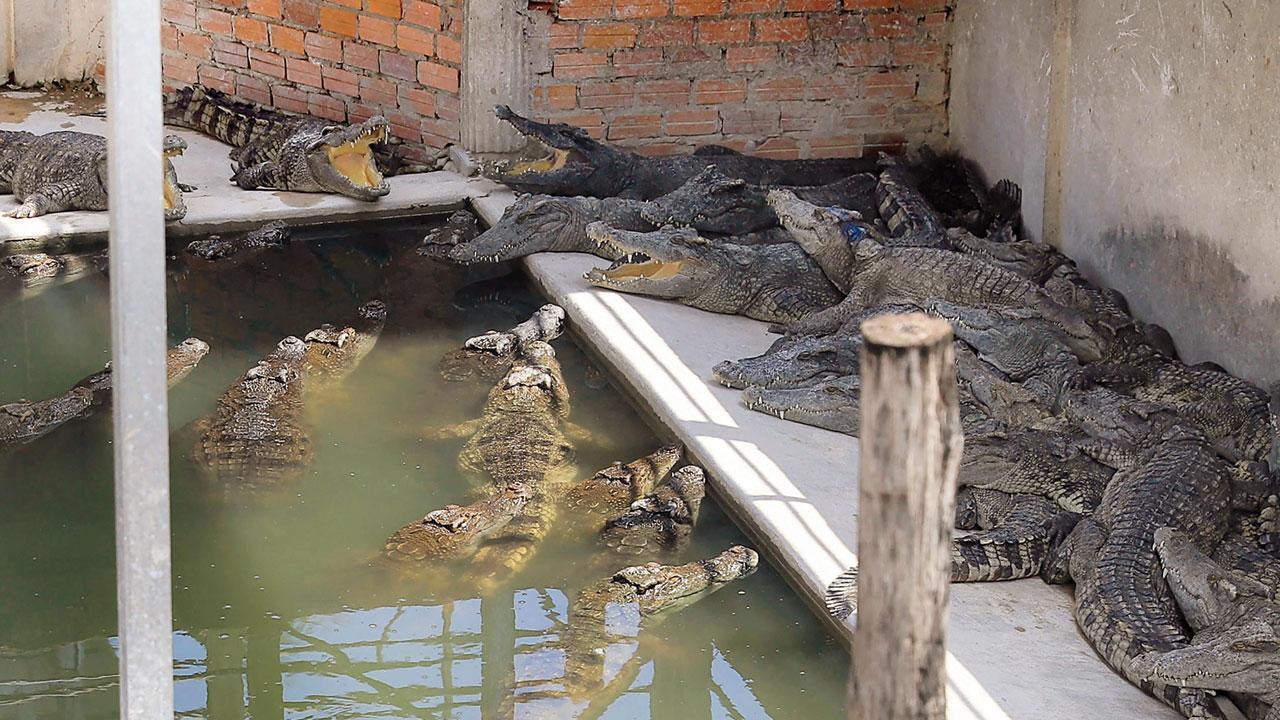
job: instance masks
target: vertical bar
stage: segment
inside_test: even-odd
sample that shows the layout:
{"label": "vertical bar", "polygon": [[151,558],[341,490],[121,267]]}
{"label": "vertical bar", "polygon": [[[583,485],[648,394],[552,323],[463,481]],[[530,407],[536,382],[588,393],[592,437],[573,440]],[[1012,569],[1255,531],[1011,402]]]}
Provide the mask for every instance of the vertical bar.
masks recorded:
{"label": "vertical bar", "polygon": [[160,0],[111,0],[108,30],[107,79],[111,300],[118,613],[121,654],[120,715],[127,720],[168,720],[173,717],[171,584],[168,463],[168,427],[165,358],[166,327],[165,316],[160,35]]}
{"label": "vertical bar", "polygon": [[463,53],[461,84],[461,139],[463,147],[470,152],[487,153],[511,152],[522,148],[526,141],[520,134],[494,116],[493,109],[497,104],[506,104],[522,114],[527,112],[531,96],[530,73],[525,54],[526,45],[524,4],[508,0],[465,0],[462,35]]}
{"label": "vertical bar", "polygon": [[1049,100],[1046,136],[1044,198],[1041,234],[1043,242],[1062,248],[1062,232],[1064,193],[1063,167],[1069,130],[1071,106],[1070,73],[1072,28],[1074,21],[1076,0],[1055,0],[1053,4],[1054,19],[1051,63],[1049,77]]}
{"label": "vertical bar", "polygon": [[955,503],[954,487],[963,443],[959,422],[951,327],[943,320],[918,314],[881,316],[862,324],[861,389],[858,622],[853,638],[848,713],[850,720],[945,720],[945,649],[950,573],[950,545]]}

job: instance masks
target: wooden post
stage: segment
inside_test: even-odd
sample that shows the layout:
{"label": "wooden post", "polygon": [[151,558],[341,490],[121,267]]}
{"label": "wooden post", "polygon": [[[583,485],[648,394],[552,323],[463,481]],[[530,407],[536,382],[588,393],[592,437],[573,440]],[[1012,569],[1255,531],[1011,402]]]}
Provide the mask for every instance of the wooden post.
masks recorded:
{"label": "wooden post", "polygon": [[853,637],[848,712],[850,720],[945,720],[945,642],[949,593],[949,552],[955,505],[955,483],[963,442],[959,419],[951,329],[946,321],[921,314],[881,316],[863,323],[860,470],[858,622]]}

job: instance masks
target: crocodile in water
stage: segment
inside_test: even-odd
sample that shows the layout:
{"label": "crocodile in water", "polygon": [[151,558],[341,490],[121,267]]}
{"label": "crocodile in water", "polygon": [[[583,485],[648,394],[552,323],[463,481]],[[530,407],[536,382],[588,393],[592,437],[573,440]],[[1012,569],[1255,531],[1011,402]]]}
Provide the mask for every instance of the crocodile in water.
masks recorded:
{"label": "crocodile in water", "polygon": [[705,474],[699,467],[686,466],[676,471],[650,493],[637,500],[623,513],[608,520],[600,533],[601,542],[619,553],[636,555],[661,551],[674,552],[686,546],[697,519],[701,503],[705,495]]}
{"label": "crocodile in water", "polygon": [[450,381],[462,381],[474,379],[495,382],[506,374],[521,354],[525,344],[531,341],[549,342],[560,336],[565,328],[566,314],[563,308],[550,303],[541,307],[528,319],[503,332],[490,331],[465,341],[463,347],[441,357],[439,366],[442,377]]}

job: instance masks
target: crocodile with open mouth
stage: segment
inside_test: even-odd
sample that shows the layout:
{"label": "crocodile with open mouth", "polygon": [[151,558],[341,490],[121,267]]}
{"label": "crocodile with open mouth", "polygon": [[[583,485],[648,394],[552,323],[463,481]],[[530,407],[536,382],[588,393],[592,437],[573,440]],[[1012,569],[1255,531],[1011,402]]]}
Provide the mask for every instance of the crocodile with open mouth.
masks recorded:
{"label": "crocodile with open mouth", "polygon": [[337,125],[325,120],[268,109],[253,103],[237,100],[219,91],[196,85],[178,89],[165,96],[165,118],[167,123],[200,131],[234,147],[231,153],[234,170],[232,181],[244,189],[267,189],[338,194],[364,201],[374,201],[388,193],[390,188],[376,164],[372,146],[386,141],[389,136],[389,122],[380,115],[352,125]]}
{"label": "crocodile with open mouth", "polygon": [[520,162],[501,170],[488,172],[490,177],[520,191],[560,195],[582,195],[649,200],[673,191],[707,167],[716,167],[728,176],[759,184],[801,185],[830,183],[858,173],[875,170],[878,164],[874,158],[795,160],[778,160],[745,155],[723,147],[704,148],[690,155],[643,156],[593,139],[585,130],[565,124],[537,122],[520,116],[506,106],[498,106],[494,113],[528,138],[534,139],[550,149],[550,157],[530,162]]}
{"label": "crocodile with open mouth", "polygon": [[1274,584],[1275,573],[1280,573],[1280,563],[1272,563],[1272,584],[1214,561],[1183,533],[1166,526],[1155,531],[1155,544],[1168,585],[1194,635],[1189,646],[1164,652],[1156,651],[1134,659],[1134,666],[1154,681],[1169,685],[1229,692],[1252,720],[1280,720],[1280,587]]}
{"label": "crocodile with open mouth", "polygon": [[[40,135],[19,131],[0,131],[0,192],[13,194],[21,206],[2,214],[7,217],[28,218],[72,210],[106,210],[108,206],[107,169],[107,140],[102,136],[72,131],[59,131]],[[170,158],[182,154],[188,145],[179,136],[167,135],[163,142],[163,177],[164,219],[169,222],[181,219],[186,213],[183,192]]]}
{"label": "crocodile with open mouth", "polygon": [[839,301],[839,294],[809,257],[793,243],[766,245],[727,245],[702,237],[695,230],[667,228],[648,233],[619,230],[597,222],[587,227],[588,237],[614,250],[621,258],[605,269],[592,269],[584,275],[589,284],[624,292],[677,300],[686,305],[711,312],[738,314],[763,321],[784,323],[798,320]]}

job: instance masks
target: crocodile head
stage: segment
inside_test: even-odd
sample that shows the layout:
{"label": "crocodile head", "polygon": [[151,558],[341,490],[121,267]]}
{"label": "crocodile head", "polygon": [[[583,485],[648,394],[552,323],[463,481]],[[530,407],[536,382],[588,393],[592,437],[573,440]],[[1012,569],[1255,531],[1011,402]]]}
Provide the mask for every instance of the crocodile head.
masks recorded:
{"label": "crocodile head", "polygon": [[625,464],[617,462],[596,472],[589,481],[597,487],[625,490],[634,497],[648,493],[662,478],[666,476],[679,460],[683,449],[678,445],[667,445],[646,456]]}
{"label": "crocodile head", "polygon": [[359,200],[372,201],[388,194],[390,187],[377,167],[371,146],[388,140],[390,124],[385,117],[375,116],[360,123],[347,126],[330,126],[325,128],[318,138],[312,140],[306,147],[306,162],[312,178],[325,191],[339,194]]}
{"label": "crocodile head", "polygon": [[447,257],[458,263],[502,262],[544,251],[563,251],[577,249],[586,244],[585,228],[589,220],[582,198],[564,198],[542,195],[522,195],[505,211],[501,219],[491,227],[468,242],[461,243],[448,250]]}
{"label": "crocodile head", "polygon": [[65,264],[61,258],[43,253],[12,254],[0,261],[0,268],[10,275],[19,279],[25,284],[29,285],[52,279],[61,272]]}
{"label": "crocodile head", "polygon": [[379,300],[375,300],[362,305],[350,323],[341,327],[327,324],[309,332],[304,339],[307,348],[306,366],[308,371],[323,375],[340,376],[352,371],[371,350],[379,337],[385,324],[386,314],[386,304]]}
{"label": "crocodile head", "polygon": [[717,246],[691,229],[664,228],[653,232],[637,232],[615,229],[601,222],[594,222],[586,228],[589,238],[620,258],[607,268],[590,270],[583,276],[591,285],[632,293],[671,299],[687,298],[697,296],[715,281],[733,269],[730,246]]}
{"label": "crocodile head", "polygon": [[677,551],[684,547],[690,536],[706,491],[705,475],[700,467],[687,466],[678,470],[653,492],[633,502],[625,512],[608,520],[600,534],[603,543],[618,552],[626,554],[638,554],[662,550]]}
{"label": "crocodile head", "polygon": [[1042,373],[1051,368],[1059,374],[1078,370],[1080,353],[1098,360],[1102,349],[1097,337],[1077,338],[1058,332],[1031,308],[983,308],[959,305],[936,299],[928,304],[926,311],[948,320],[952,326],[956,337],[970,346],[987,362],[1016,381]]}
{"label": "crocodile head", "polygon": [[764,388],[795,388],[858,373],[859,369],[859,352],[862,344],[860,336],[832,335],[828,336],[798,336],[780,339],[768,352],[758,356],[734,361],[725,361],[713,366],[713,378],[727,387],[742,388],[753,386]]}
{"label": "crocodile head", "polygon": [[182,155],[187,148],[187,142],[180,137],[175,135],[166,135],[163,144],[164,167],[163,184],[165,221],[176,221],[185,216],[187,210],[184,200],[182,188],[170,158]]}
{"label": "crocodile head", "polygon": [[841,208],[819,206],[800,199],[791,190],[773,189],[768,191],[767,202],[777,216],[780,223],[800,246],[811,254],[819,254],[830,245],[849,244],[851,239],[845,226],[856,228],[867,228],[859,213]]}
{"label": "crocodile head", "polygon": [[490,392],[487,406],[499,408],[507,412],[524,413],[543,413],[558,404],[562,380],[554,349],[547,343],[535,340],[525,344],[523,358],[512,366]]}
{"label": "crocodile head", "polygon": [[774,415],[780,418],[850,434],[856,433],[860,420],[860,378],[856,376],[846,376],[804,387],[787,389],[770,389],[750,386],[743,392],[743,402],[750,409]]}
{"label": "crocodile head", "polygon": [[206,342],[194,337],[190,337],[169,349],[166,358],[167,379],[170,387],[184,379],[193,371],[201,360],[208,354],[210,347]]}
{"label": "crocodile head", "polygon": [[1190,626],[1196,630],[1214,627],[1230,620],[1238,612],[1237,607],[1242,597],[1251,596],[1273,600],[1276,592],[1259,582],[1240,573],[1228,570],[1207,556],[1183,533],[1169,527],[1156,529],[1154,536],[1155,548],[1160,557],[1165,578]]}
{"label": "crocodile head", "polygon": [[1255,620],[1196,634],[1189,646],[1162,653],[1153,652],[1136,657],[1132,662],[1132,671],[1141,673],[1144,679],[1168,685],[1244,693],[1273,706],[1280,704],[1280,635],[1271,623]]}
{"label": "crocodile head", "polygon": [[765,202],[765,190],[759,186],[748,184],[745,180],[729,177],[714,166],[709,166],[679,188],[644,205],[640,213],[644,219],[656,225],[689,226],[701,231],[728,234],[744,234],[775,226],[779,219]]}
{"label": "crocodile head", "polygon": [[542,123],[522,117],[503,104],[495,107],[495,115],[510,124],[525,137],[536,141],[549,151],[547,156],[536,160],[517,162],[509,166],[488,173],[493,179],[521,190],[559,195],[588,195],[606,197],[618,195],[625,185],[627,178],[627,155],[595,140],[583,129],[562,123]]}
{"label": "crocodile head", "polygon": [[738,544],[711,558],[677,566],[649,563],[622,569],[613,576],[612,582],[629,585],[637,600],[642,614],[648,615],[688,604],[698,597],[754,572],[759,562],[758,553]]}

